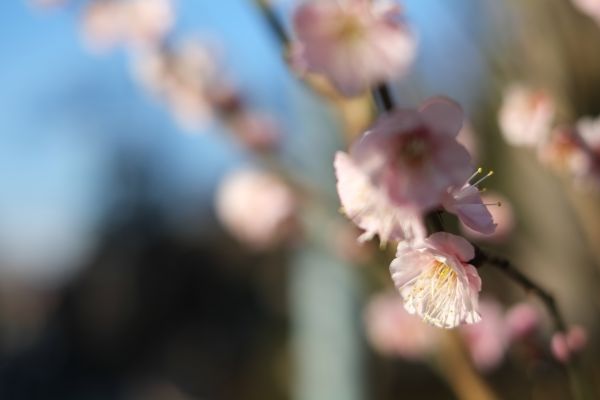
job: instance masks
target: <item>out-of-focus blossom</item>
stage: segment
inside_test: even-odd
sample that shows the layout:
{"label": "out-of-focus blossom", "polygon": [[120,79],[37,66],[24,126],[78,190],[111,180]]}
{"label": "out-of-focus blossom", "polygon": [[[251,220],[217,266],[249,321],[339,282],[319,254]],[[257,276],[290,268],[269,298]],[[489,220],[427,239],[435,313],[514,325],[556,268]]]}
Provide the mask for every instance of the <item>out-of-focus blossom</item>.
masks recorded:
{"label": "out-of-focus blossom", "polygon": [[373,185],[366,174],[358,167],[350,156],[343,152],[337,152],[334,163],[337,180],[337,189],[342,206],[342,211],[359,227],[365,231],[359,238],[361,242],[372,239],[377,234],[384,245],[390,240],[409,240],[425,237],[426,231],[420,214],[416,208],[394,204],[385,192]]}
{"label": "out-of-focus blossom", "polygon": [[262,250],[282,243],[290,239],[296,227],[296,218],[297,204],[294,194],[288,186],[275,175],[255,170],[242,169],[234,172],[224,178],[218,190],[216,197],[216,212],[219,219],[232,235],[245,244],[258,250]]}
{"label": "out-of-focus blossom", "polygon": [[172,0],[108,0],[104,1],[93,1],[88,4],[84,12],[83,21],[83,31],[86,42],[93,50],[106,50],[118,45],[124,45],[131,49],[137,50],[158,46],[174,24],[175,16]]}
{"label": "out-of-focus blossom", "polygon": [[294,15],[293,25],[297,36],[297,41],[293,46],[293,61],[297,70],[318,73],[326,75],[341,93],[350,96],[359,94],[372,86],[402,75],[406,72],[414,57],[415,49],[415,41],[403,20],[402,11],[398,5],[387,1],[354,0],[326,1],[311,0],[300,5]]}
{"label": "out-of-focus blossom", "polygon": [[576,125],[576,131],[580,136],[583,141],[583,145],[584,145],[592,152],[597,156],[600,157],[600,118],[594,118],[584,117],[579,120]]}
{"label": "out-of-focus blossom", "polygon": [[491,233],[487,234],[479,230],[474,230],[461,219],[461,230],[464,235],[472,239],[494,242],[501,242],[507,239],[513,230],[515,225],[515,220],[513,208],[507,198],[497,193],[488,191],[481,193],[481,201],[486,205],[486,209],[490,214],[496,228]]}
{"label": "out-of-focus blossom", "polygon": [[490,235],[494,233],[496,227],[492,215],[483,201],[479,190],[477,186],[482,180],[492,175],[491,171],[482,178],[471,184],[470,181],[479,175],[482,171],[480,167],[472,176],[467,183],[458,189],[450,188],[442,203],[445,210],[458,216],[460,220],[463,224],[476,232],[486,235]]}
{"label": "out-of-focus blossom", "polygon": [[419,243],[401,242],[398,246],[396,257],[391,263],[390,268],[393,280],[403,299],[406,310],[411,314],[416,314],[428,323],[443,328],[452,328],[464,323],[471,324],[481,320],[478,310],[478,296],[481,289],[481,280],[475,267],[467,262],[474,258],[474,247],[463,238],[444,232],[438,232]]}
{"label": "out-of-focus blossom", "polygon": [[502,307],[497,302],[485,299],[481,301],[479,305],[481,319],[480,323],[461,326],[460,331],[464,339],[467,348],[474,364],[479,370],[488,371],[499,365],[503,359],[509,344],[509,339],[505,326],[505,322]]}
{"label": "out-of-focus blossom", "polygon": [[482,320],[476,324],[460,326],[460,331],[475,367],[483,371],[489,371],[500,365],[511,343],[531,337],[539,331],[541,319],[538,311],[531,305],[527,303],[520,303],[512,307],[506,313],[498,302],[489,298],[480,300],[479,308]]}
{"label": "out-of-focus blossom", "polygon": [[262,152],[272,150],[280,143],[281,133],[274,119],[265,114],[257,112],[253,112],[246,110],[241,110],[231,115],[229,122],[238,139],[248,148],[255,151]]}
{"label": "out-of-focus blossom", "polygon": [[572,0],[573,4],[582,12],[586,14],[591,18],[598,24],[600,24],[600,3],[596,0]]}
{"label": "out-of-focus blossom", "polygon": [[569,328],[567,332],[559,332],[554,334],[551,341],[551,350],[554,357],[559,361],[565,363],[569,361],[574,355],[581,352],[587,344],[587,332],[583,327],[575,325]]}
{"label": "out-of-focus blossom", "polygon": [[542,162],[559,171],[564,171],[571,175],[578,185],[600,187],[600,159],[592,150],[575,129],[568,127],[559,127],[555,129],[549,141],[540,149],[539,156]]}
{"label": "out-of-focus blossom", "polygon": [[369,302],[365,310],[364,318],[368,340],[375,349],[382,354],[392,356],[398,356],[410,360],[422,360],[436,348],[440,332],[417,317],[408,313],[404,308],[401,298],[395,293],[386,293],[374,296]]}
{"label": "out-of-focus blossom", "polygon": [[463,114],[459,105],[448,99],[436,97],[425,102],[419,110],[397,109],[381,117],[372,128],[357,142],[352,146],[351,153],[353,159],[374,185],[383,189],[394,204],[410,206],[424,211],[439,205],[450,187],[459,187],[465,183],[473,170],[467,150],[457,142],[456,137],[463,123]]}
{"label": "out-of-focus blossom", "polygon": [[541,323],[541,318],[537,309],[530,304],[526,303],[521,303],[514,306],[506,312],[505,321],[508,338],[512,341],[529,337],[539,330]]}
{"label": "out-of-focus blossom", "polygon": [[502,105],[499,112],[499,125],[502,133],[506,141],[510,144],[516,146],[529,146],[534,147],[545,141],[550,133],[555,115],[555,106],[553,98],[543,90],[535,90],[519,84],[515,84],[508,87],[505,91]]}
{"label": "out-of-focus blossom", "polygon": [[192,130],[202,127],[215,113],[215,109],[224,105],[228,108],[235,103],[236,94],[215,60],[216,56],[207,46],[196,40],[190,39],[179,43],[170,48],[163,48],[144,53],[136,61],[134,72],[145,87],[166,102],[172,112],[183,127]]}

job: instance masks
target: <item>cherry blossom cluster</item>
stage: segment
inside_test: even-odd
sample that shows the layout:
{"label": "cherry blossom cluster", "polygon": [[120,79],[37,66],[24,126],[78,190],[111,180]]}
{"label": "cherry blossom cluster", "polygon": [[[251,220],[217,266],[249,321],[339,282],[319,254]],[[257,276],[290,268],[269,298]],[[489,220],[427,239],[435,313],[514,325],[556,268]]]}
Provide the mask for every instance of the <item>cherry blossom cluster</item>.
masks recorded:
{"label": "cherry blossom cluster", "polygon": [[390,267],[393,279],[400,292],[407,310],[436,326],[450,328],[479,321],[477,298],[482,284],[475,267],[468,262],[475,257],[473,246],[462,237],[440,231],[427,237],[425,220],[428,215],[434,215],[442,210],[456,215],[467,226],[478,233],[489,234],[494,232],[495,224],[490,213],[482,200],[477,185],[481,179],[474,181],[481,171],[473,169],[469,152],[455,139],[464,121],[462,110],[455,102],[445,98],[434,98],[425,102],[418,110],[396,109],[380,117],[375,123],[351,148],[349,153],[337,152],[334,164],[338,182],[337,187],[344,213],[365,232],[358,239],[363,242],[377,235],[383,243],[390,241],[399,241],[396,257]]}
{"label": "cherry blossom cluster", "polygon": [[[89,0],[82,3],[81,11],[81,31],[84,42],[88,48],[95,52],[106,52],[119,48],[123,48],[130,57],[134,75],[146,90],[161,100],[184,130],[194,132],[200,130],[216,117],[223,119],[237,139],[250,150],[262,152],[274,150],[279,141],[280,133],[277,124],[273,118],[248,106],[236,86],[223,70],[220,54],[215,45],[210,45],[195,37],[173,38],[177,16],[175,0]],[[34,5],[47,8],[67,5],[68,0],[33,0]]]}
{"label": "cherry blossom cluster", "polygon": [[297,39],[292,45],[292,62],[295,69],[300,72],[310,72],[325,75],[342,94],[348,96],[359,95],[378,83],[405,75],[415,55],[415,41],[404,21],[402,10],[399,5],[389,1],[353,0],[340,1],[308,1],[299,6],[294,15],[294,27]]}
{"label": "cherry blossom cluster", "polygon": [[[463,238],[444,232],[437,232],[428,237],[425,221],[427,215],[443,210],[456,215],[469,228],[485,234],[493,233],[495,225],[480,196],[475,179],[482,170],[474,170],[468,150],[456,140],[463,125],[462,108],[452,100],[440,97],[429,99],[417,110],[396,108],[383,114],[351,147],[349,153],[337,152],[334,163],[338,191],[343,211],[363,232],[358,241],[365,241],[377,236],[383,244],[392,241],[399,242],[396,257],[389,268],[407,311],[438,327],[450,328],[479,321],[478,302],[481,281],[475,267],[468,262],[475,257],[474,247]],[[293,45],[294,63],[308,71],[325,75],[342,94],[355,95],[405,73],[414,55],[414,39],[403,20],[400,8],[386,1],[347,0],[335,2],[308,1],[299,7],[293,20],[297,39]]]}
{"label": "cherry blossom cluster", "polygon": [[506,141],[512,145],[533,148],[537,150],[539,160],[544,164],[560,172],[565,172],[571,176],[579,186],[600,189],[600,119],[586,117],[580,118],[574,125],[564,125],[556,124],[556,102],[549,93],[540,89],[534,89],[522,84],[514,84],[505,89],[503,101],[498,117],[500,129]]}

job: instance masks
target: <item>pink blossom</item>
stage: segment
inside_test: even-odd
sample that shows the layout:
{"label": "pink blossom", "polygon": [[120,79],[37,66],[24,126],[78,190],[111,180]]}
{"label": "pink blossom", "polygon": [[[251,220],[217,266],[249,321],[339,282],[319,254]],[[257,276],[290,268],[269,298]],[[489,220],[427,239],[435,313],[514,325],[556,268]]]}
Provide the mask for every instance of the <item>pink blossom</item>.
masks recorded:
{"label": "pink blossom", "polygon": [[[482,180],[492,175],[492,171],[474,183],[468,182],[459,189],[450,188],[443,200],[442,204],[445,210],[449,212],[457,215],[462,223],[474,231],[486,235],[490,235],[494,233],[496,227],[492,215],[483,201],[479,190],[477,186]],[[475,177],[482,172],[480,167],[471,177]]]}
{"label": "pink blossom", "polygon": [[553,335],[551,342],[551,350],[554,357],[559,361],[565,363],[569,361],[576,354],[581,352],[587,344],[587,331],[582,327],[577,325],[569,328],[566,333],[562,332],[558,332]]}
{"label": "pink blossom", "polygon": [[238,170],[225,177],[219,186],[216,198],[216,212],[219,219],[224,226],[235,237],[243,243],[256,249],[261,250],[277,245],[290,238],[295,226],[295,219],[297,204],[293,193],[290,188],[275,175],[255,170]]}
{"label": "pink blossom", "polygon": [[262,152],[272,150],[279,144],[281,134],[275,120],[268,115],[261,113],[241,109],[234,112],[230,117],[230,124],[238,139],[248,148],[255,151]]}
{"label": "pink blossom", "polygon": [[576,130],[580,136],[582,140],[584,145],[592,152],[598,156],[600,156],[600,118],[592,118],[586,117],[580,119],[577,121]]}
{"label": "pink blossom", "polygon": [[550,133],[555,114],[555,105],[551,96],[547,93],[541,90],[535,90],[519,84],[514,84],[506,89],[504,93],[503,103],[499,112],[499,124],[501,132],[508,143],[515,146],[535,146],[545,141]]}
{"label": "pink blossom", "polygon": [[510,340],[515,340],[528,337],[537,331],[541,325],[541,319],[539,311],[529,303],[521,303],[512,307],[506,314],[505,321],[506,319],[506,327]]}
{"label": "pink blossom", "polygon": [[365,232],[358,238],[361,242],[372,239],[377,234],[384,245],[390,240],[400,240],[422,238],[427,234],[420,213],[414,208],[394,204],[385,192],[373,185],[366,174],[358,167],[350,156],[343,152],[337,152],[334,163],[337,180],[337,188],[342,206],[342,211],[360,228]]}
{"label": "pink blossom", "polygon": [[600,24],[600,3],[596,0],[572,0],[574,5],[582,12],[586,14],[591,18],[598,24]]}
{"label": "pink blossom", "polygon": [[426,324],[418,317],[408,314],[404,307],[401,299],[397,293],[383,293],[371,298],[365,310],[364,316],[367,338],[373,347],[383,355],[398,356],[410,360],[421,360],[434,350],[439,339],[439,332],[430,325]]}
{"label": "pink blossom", "polygon": [[83,32],[87,43],[93,50],[104,50],[109,49],[117,45],[122,44],[136,50],[155,46],[161,42],[173,25],[175,17],[173,7],[172,0],[112,0],[108,1],[92,1],[85,10],[83,20]]}
{"label": "pink blossom", "polygon": [[509,340],[505,328],[504,313],[499,303],[488,299],[480,301],[479,308],[481,315],[481,322],[474,324],[461,326],[460,331],[464,339],[474,365],[479,369],[484,371],[488,371],[499,365],[503,359],[509,344]]}
{"label": "pink blossom", "polygon": [[496,242],[506,241],[514,229],[516,223],[513,209],[509,200],[504,196],[495,192],[486,191],[481,194],[481,199],[495,224],[495,228],[492,233],[488,234],[473,229],[466,224],[461,220],[460,228],[462,233],[469,238],[483,241]]}
{"label": "pink blossom", "polygon": [[399,6],[387,1],[354,0],[326,1],[311,0],[300,5],[294,15],[294,29],[298,38],[293,47],[293,61],[297,69],[322,74],[329,78],[339,91],[348,96],[359,94],[372,86],[387,80],[398,77],[406,72],[414,57],[415,43],[402,19],[402,12]]}
{"label": "pink blossom", "polygon": [[564,171],[568,173],[575,179],[576,183],[581,185],[590,183],[597,187],[600,186],[600,165],[598,159],[590,148],[574,128],[566,127],[562,126],[555,129],[553,134],[550,139],[539,151],[539,156],[542,162],[550,166],[559,171]]}
{"label": "pink blossom", "polygon": [[424,211],[439,205],[450,187],[458,187],[463,185],[472,171],[469,154],[465,148],[457,142],[456,137],[462,125],[463,115],[460,106],[448,99],[436,97],[425,102],[419,110],[397,109],[380,117],[376,124],[351,148],[351,155],[361,170],[365,172],[373,184],[385,191],[393,204],[413,207]]}
{"label": "pink blossom", "polygon": [[174,115],[177,120],[185,129],[196,130],[202,127],[214,116],[216,109],[223,101],[227,101],[234,96],[232,87],[225,77],[216,60],[218,58],[213,49],[198,40],[188,39],[170,46],[158,49],[140,54],[136,60],[134,72],[142,84],[151,92],[162,99]]}
{"label": "pink blossom", "polygon": [[444,328],[452,328],[464,323],[469,324],[478,322],[481,318],[478,312],[478,295],[481,288],[481,280],[475,267],[467,262],[474,257],[474,247],[463,238],[444,232],[438,232],[421,242],[410,243],[402,241],[398,246],[396,257],[390,265],[393,280],[403,299],[406,310],[411,314],[417,314],[425,321],[433,325]]}

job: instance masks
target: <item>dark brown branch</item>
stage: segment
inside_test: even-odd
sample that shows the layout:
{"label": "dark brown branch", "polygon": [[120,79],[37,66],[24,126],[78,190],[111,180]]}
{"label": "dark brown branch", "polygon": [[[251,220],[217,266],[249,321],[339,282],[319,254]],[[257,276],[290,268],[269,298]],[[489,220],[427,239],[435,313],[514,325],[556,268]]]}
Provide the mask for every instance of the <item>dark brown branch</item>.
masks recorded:
{"label": "dark brown branch", "polygon": [[487,254],[479,248],[476,248],[476,256],[472,263],[476,266],[480,266],[486,264],[493,266],[503,271],[509,277],[522,286],[526,291],[535,295],[543,302],[549,313],[553,321],[556,330],[562,332],[566,332],[566,325],[563,317],[558,308],[555,298],[546,290],[541,287],[528,277],[517,269],[509,260],[499,256]]}
{"label": "dark brown branch", "polygon": [[389,88],[386,84],[381,84],[372,90],[372,95],[374,99],[377,108],[380,113],[388,112],[393,110],[394,106],[394,102]]}
{"label": "dark brown branch", "polygon": [[290,41],[287,33],[283,25],[278,18],[270,5],[269,0],[254,0],[259,7],[268,25],[279,41],[283,46],[288,46]]}

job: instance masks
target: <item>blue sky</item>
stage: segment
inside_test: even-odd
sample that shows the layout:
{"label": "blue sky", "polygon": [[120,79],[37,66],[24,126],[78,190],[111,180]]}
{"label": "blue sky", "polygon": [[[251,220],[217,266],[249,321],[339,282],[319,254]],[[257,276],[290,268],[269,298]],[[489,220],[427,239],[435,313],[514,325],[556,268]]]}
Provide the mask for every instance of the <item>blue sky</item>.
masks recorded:
{"label": "blue sky", "polygon": [[[76,8],[43,12],[28,7],[25,1],[2,1],[0,6],[0,47],[2,54],[0,69],[0,270],[15,271],[50,279],[58,271],[67,272],[94,247],[97,228],[117,196],[112,174],[116,157],[126,150],[137,157],[149,172],[153,185],[152,194],[170,215],[177,219],[196,209],[210,210],[212,191],[221,175],[245,158],[215,123],[201,134],[191,135],[181,131],[160,104],[144,95],[131,78],[126,56],[120,50],[100,57],[85,50],[79,37]],[[279,115],[289,141],[299,150],[315,144],[314,138],[330,136],[331,124],[320,110],[321,104],[307,95],[289,75],[279,57],[278,48],[249,0],[194,1],[179,0],[177,35],[193,34],[213,38],[222,43],[229,72],[257,107]],[[408,17],[418,34],[421,46],[415,70],[419,70],[421,96],[444,93],[468,103],[481,66],[478,53],[463,27],[476,10],[473,0],[453,1],[451,8],[447,1],[433,0],[406,0]],[[289,0],[280,5],[282,14],[292,6]],[[306,122],[302,112],[312,112],[311,123]],[[413,103],[421,99],[402,98],[402,102]],[[336,146],[332,138],[327,146]]]}

